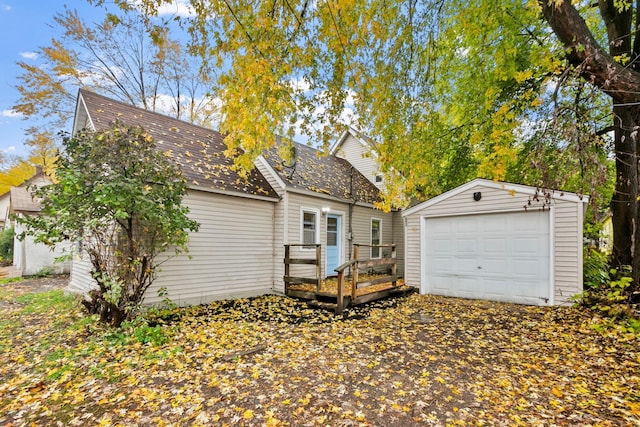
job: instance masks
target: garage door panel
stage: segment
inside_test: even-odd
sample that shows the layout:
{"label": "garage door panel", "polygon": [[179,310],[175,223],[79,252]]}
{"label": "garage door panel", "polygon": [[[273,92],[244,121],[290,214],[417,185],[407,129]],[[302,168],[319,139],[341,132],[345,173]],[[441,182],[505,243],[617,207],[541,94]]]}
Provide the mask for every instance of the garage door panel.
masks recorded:
{"label": "garage door panel", "polygon": [[455,241],[456,254],[462,256],[466,254],[468,255],[471,254],[475,255],[478,250],[477,245],[478,243],[476,239],[460,238]]}
{"label": "garage door panel", "polygon": [[486,220],[482,222],[483,228],[482,226],[482,231],[492,233],[503,232],[507,231],[508,224],[499,218],[486,218]]}
{"label": "garage door panel", "polygon": [[460,257],[455,260],[452,266],[452,273],[459,275],[474,275],[478,273],[477,260],[473,257],[464,258]]}
{"label": "garage door panel", "polygon": [[444,274],[454,274],[453,264],[454,264],[451,256],[433,256],[431,266],[433,275]]}
{"label": "garage door panel", "polygon": [[451,252],[453,243],[449,237],[444,237],[442,238],[436,238],[432,239],[429,243],[431,247],[431,252],[435,254],[440,253],[447,253],[447,254]]}
{"label": "garage door panel", "polygon": [[481,276],[493,275],[494,276],[499,275],[497,276],[503,275],[508,269],[508,265],[506,259],[504,257],[497,259],[485,259],[477,263],[482,267],[479,269],[476,267],[477,274]]}
{"label": "garage door panel", "polygon": [[506,255],[507,249],[507,241],[503,238],[487,238],[481,241],[483,250],[487,255],[496,256],[502,256]]}
{"label": "garage door panel", "polygon": [[529,304],[544,304],[549,296],[550,247],[549,238],[549,211],[488,214],[431,218],[425,219],[425,284],[428,292],[442,295],[495,300]]}
{"label": "garage door panel", "polygon": [[546,264],[542,260],[520,259],[513,259],[512,267],[512,272],[515,277],[520,278],[524,280],[529,280],[540,277],[541,275],[546,276],[544,269],[548,268]]}
{"label": "garage door panel", "polygon": [[463,233],[477,233],[477,222],[475,218],[471,216],[468,217],[463,218],[454,225],[451,229],[452,232]]}
{"label": "garage door panel", "polygon": [[548,246],[545,242],[541,242],[541,236],[532,236],[530,237],[517,237],[513,238],[513,251],[514,255],[519,256],[548,256]]}
{"label": "garage door panel", "polygon": [[502,301],[508,293],[508,282],[503,279],[491,279],[487,278],[483,279],[481,287],[485,289],[483,299],[498,300]]}

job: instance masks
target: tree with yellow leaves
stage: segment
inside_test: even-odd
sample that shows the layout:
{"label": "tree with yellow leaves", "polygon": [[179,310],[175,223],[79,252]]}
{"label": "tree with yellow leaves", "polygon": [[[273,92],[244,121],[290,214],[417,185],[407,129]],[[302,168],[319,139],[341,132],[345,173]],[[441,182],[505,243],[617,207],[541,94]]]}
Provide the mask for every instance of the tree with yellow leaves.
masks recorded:
{"label": "tree with yellow leaves", "polygon": [[[630,1],[603,0],[596,3],[570,0],[538,1],[441,0],[401,1],[356,0],[248,2],[240,0],[193,1],[196,16],[186,21],[204,63],[225,67],[218,80],[222,105],[221,127],[231,154],[241,146],[245,154],[237,158],[238,167],[251,167],[252,159],[275,142],[277,133],[292,137],[294,127],[324,145],[345,126],[345,108],[353,112],[351,124],[373,137],[383,170],[401,172],[391,175],[389,193],[401,190],[418,197],[434,195],[474,176],[498,179],[514,179],[531,184],[570,185],[568,190],[590,192],[607,180],[607,156],[616,156],[616,189],[612,202],[614,221],[614,265],[633,264],[635,284],[640,283],[640,230],[635,230],[639,217],[636,129],[640,121],[638,56],[640,45],[635,38],[637,7]],[[137,4],[151,14],[165,1],[143,0]],[[126,9],[130,2],[115,1]],[[89,0],[100,5],[104,0]]]}
{"label": "tree with yellow leaves", "polygon": [[52,38],[51,45],[39,48],[39,55],[43,60],[36,64],[24,61],[17,63],[22,70],[17,86],[20,96],[12,108],[29,119],[39,119],[39,131],[54,133],[66,128],[73,116],[78,89],[87,88],[143,108],[164,113],[189,122],[210,125],[217,117],[215,98],[206,94],[211,70],[200,67],[184,45],[173,39],[167,22],[145,23],[139,14],[120,16],[105,11],[104,19],[96,24],[89,24],[74,10],[67,9],[54,17],[54,29],[61,31],[61,36]]}

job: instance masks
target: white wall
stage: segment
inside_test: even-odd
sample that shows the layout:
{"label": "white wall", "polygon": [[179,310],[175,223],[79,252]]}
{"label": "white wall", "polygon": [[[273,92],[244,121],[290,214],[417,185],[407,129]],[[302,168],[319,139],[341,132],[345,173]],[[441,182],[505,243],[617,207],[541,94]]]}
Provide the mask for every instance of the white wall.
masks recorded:
{"label": "white wall", "polygon": [[[14,246],[13,265],[20,271],[23,276],[28,276],[37,274],[45,269],[49,269],[52,273],[57,274],[69,273],[70,269],[70,261],[56,262],[56,259],[68,255],[72,245],[71,243],[61,243],[52,248],[41,243],[36,243],[32,237],[26,236],[24,240],[20,240],[16,237],[14,239]],[[23,232],[23,228],[19,223],[15,223],[15,230],[16,236]]]}
{"label": "white wall", "polygon": [[[273,225],[274,203],[265,201],[190,190],[183,203],[191,209],[189,217],[201,223],[199,231],[190,235],[189,253],[167,258],[160,255],[158,261],[167,260],[161,266],[160,273],[146,294],[144,302],[148,304],[158,303],[164,298],[157,295],[160,288],[166,287],[170,300],[179,305],[203,304],[213,300],[257,295],[272,292],[274,279],[274,229]],[[84,292],[92,286],[93,280],[88,276],[90,266],[85,254],[83,258],[74,260],[69,289]]]}
{"label": "white wall", "polygon": [[350,163],[381,190],[384,186],[384,181],[380,182],[376,182],[376,176],[380,174],[379,167],[374,153],[372,153],[371,149],[365,145],[349,133],[346,138],[339,147],[335,154],[337,156],[346,159]]}

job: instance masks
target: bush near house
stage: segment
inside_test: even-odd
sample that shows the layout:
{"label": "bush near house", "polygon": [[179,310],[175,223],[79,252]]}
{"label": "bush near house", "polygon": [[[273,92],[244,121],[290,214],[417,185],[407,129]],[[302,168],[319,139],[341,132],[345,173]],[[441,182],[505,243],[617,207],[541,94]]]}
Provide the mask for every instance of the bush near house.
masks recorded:
{"label": "bush near house", "polygon": [[14,229],[11,227],[4,230],[0,233],[0,263],[3,265],[11,265],[13,257],[14,233]]}
{"label": "bush near house", "polygon": [[186,217],[190,210],[181,203],[187,187],[182,170],[156,148],[153,138],[141,128],[129,126],[116,122],[110,128],[96,132],[82,130],[73,137],[65,139],[63,152],[56,161],[57,182],[34,190],[34,195],[41,199],[42,215],[25,217],[18,219],[27,227],[27,234],[33,234],[36,241],[51,245],[66,240],[81,241],[92,265],[92,275],[100,289],[92,293],[86,306],[90,313],[98,313],[102,321],[118,326],[124,321],[135,317],[146,291],[156,277],[159,254],[170,251],[177,253],[187,250],[188,232],[198,230],[198,223]]}

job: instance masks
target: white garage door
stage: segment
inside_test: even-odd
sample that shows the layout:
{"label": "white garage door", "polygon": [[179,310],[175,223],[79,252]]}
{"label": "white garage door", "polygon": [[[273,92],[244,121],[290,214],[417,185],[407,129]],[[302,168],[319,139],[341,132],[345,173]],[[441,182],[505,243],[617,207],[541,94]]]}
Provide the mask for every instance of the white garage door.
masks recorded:
{"label": "white garage door", "polygon": [[423,292],[440,295],[492,300],[544,306],[549,301],[550,283],[550,258],[549,211],[530,211],[526,212],[469,215],[425,219],[424,250]]}

